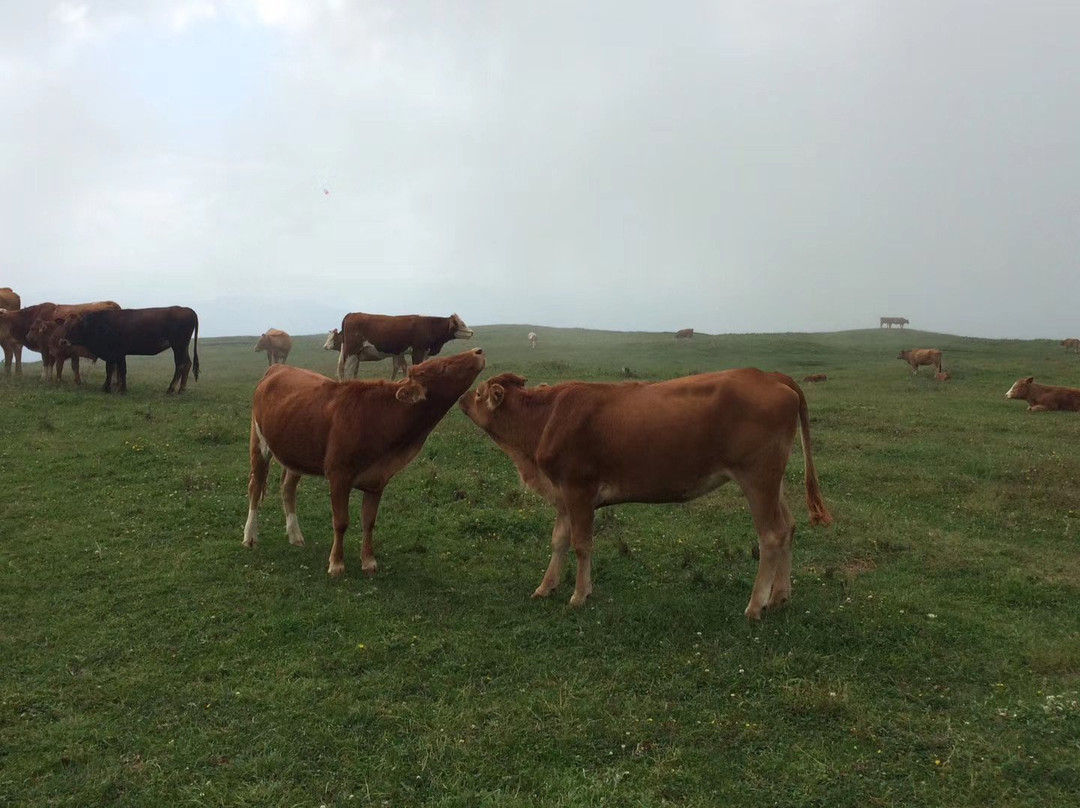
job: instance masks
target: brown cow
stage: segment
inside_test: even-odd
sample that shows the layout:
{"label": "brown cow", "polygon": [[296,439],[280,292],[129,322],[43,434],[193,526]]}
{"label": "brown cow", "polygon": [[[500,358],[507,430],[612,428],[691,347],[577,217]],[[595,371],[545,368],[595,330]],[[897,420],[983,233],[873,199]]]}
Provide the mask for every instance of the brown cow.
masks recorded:
{"label": "brown cow", "polygon": [[1059,343],[1064,346],[1067,353],[1071,349],[1075,352],[1080,353],[1080,339],[1072,338],[1068,338]]}
{"label": "brown cow", "polygon": [[266,351],[268,366],[277,363],[285,363],[292,347],[292,341],[289,334],[279,329],[271,328],[266,332],[262,333],[254,349],[255,352]]}
{"label": "brown cow", "polygon": [[937,374],[942,372],[941,364],[942,356],[942,351],[935,349],[909,349],[911,350],[901,350],[896,358],[905,360],[910,366],[913,374],[917,374],[919,366],[932,366]]}
{"label": "brown cow", "polygon": [[694,334],[694,328],[687,328],[679,330],[675,334],[675,339],[686,339],[693,338]]}
{"label": "brown cow", "polygon": [[819,373],[815,374],[811,374],[803,377],[802,381],[805,383],[810,383],[823,382],[827,381],[827,374],[823,373]]}
{"label": "brown cow", "polygon": [[[351,369],[350,376],[355,379],[358,374],[358,369],[360,361],[379,361],[390,356],[393,366],[391,380],[395,380],[399,372],[404,379],[408,366],[407,361],[403,355],[379,353],[370,343],[364,343],[359,353],[354,353],[348,357],[347,364]],[[342,344],[342,336],[338,329],[334,328],[330,331],[322,349],[329,351],[340,352]]]}
{"label": "brown cow", "polygon": [[782,494],[782,485],[796,430],[801,426],[805,469],[806,499],[812,524],[828,524],[833,520],[822,498],[812,458],[807,403],[799,386],[788,376],[750,368],[702,374],[655,383],[632,382],[615,384],[569,382],[542,389],[526,389],[524,378],[507,372],[488,380],[461,398],[460,407],[511,457],[523,482],[557,509],[550,564],[533,597],[545,597],[559,584],[567,551],[572,542],[577,559],[577,577],[571,605],[582,605],[591,592],[590,564],[595,508],[627,502],[686,502],[709,492],[733,478],[747,497],[759,539],[760,563],[746,615],[757,620],[764,608],[778,606],[789,598],[794,520]]}
{"label": "brown cow", "polygon": [[400,355],[411,349],[413,365],[423,361],[429,355],[437,355],[446,343],[454,339],[469,339],[474,333],[456,313],[444,318],[414,315],[389,316],[353,312],[343,318],[341,329],[343,340],[338,362],[337,375],[339,380],[343,379],[346,360],[348,356],[361,354],[368,344],[378,353],[386,355]]}
{"label": "brown cow", "polygon": [[311,371],[279,365],[270,367],[254,391],[250,443],[249,512],[244,531],[243,546],[251,547],[257,542],[257,507],[265,492],[271,455],[284,467],[281,488],[289,542],[300,547],[305,543],[296,517],[296,491],[302,475],[325,476],[329,483],[333,517],[334,539],[327,572],[334,577],[344,572],[343,539],[349,524],[349,499],[352,489],[363,490],[362,521],[363,533],[362,570],[370,576],[377,569],[371,537],[382,493],[388,482],[416,456],[430,433],[486,365],[482,349],[475,350],[414,365],[400,382],[377,380],[337,382]]}
{"label": "brown cow", "polygon": [[[10,376],[12,361],[14,359],[16,375],[21,375],[22,351],[22,344],[10,336],[6,338],[0,338],[0,347],[3,351],[4,357],[5,374]],[[0,292],[0,311],[21,309],[21,297],[9,287],[1,287]]]}
{"label": "brown cow", "polygon": [[1025,400],[1029,403],[1028,412],[1055,411],[1080,411],[1080,389],[1057,386],[1042,385],[1034,383],[1034,377],[1025,377],[1017,380],[1011,387],[1005,395],[1006,399],[1020,399]]}
{"label": "brown cow", "polygon": [[55,378],[58,383],[62,381],[62,374],[65,361],[70,360],[76,385],[81,385],[80,358],[86,358],[96,362],[98,358],[81,346],[72,345],[67,339],[67,325],[75,319],[74,314],[64,318],[38,319],[27,334],[28,344],[42,345],[53,363],[55,371]]}
{"label": "brown cow", "polygon": [[73,314],[109,309],[120,309],[119,304],[112,301],[101,301],[92,303],[74,304],[57,304],[50,302],[40,303],[17,310],[0,312],[0,342],[11,339],[42,354],[43,366],[42,379],[51,379],[54,362],[47,345],[39,345],[28,341],[28,335],[34,323],[39,319],[63,318]]}

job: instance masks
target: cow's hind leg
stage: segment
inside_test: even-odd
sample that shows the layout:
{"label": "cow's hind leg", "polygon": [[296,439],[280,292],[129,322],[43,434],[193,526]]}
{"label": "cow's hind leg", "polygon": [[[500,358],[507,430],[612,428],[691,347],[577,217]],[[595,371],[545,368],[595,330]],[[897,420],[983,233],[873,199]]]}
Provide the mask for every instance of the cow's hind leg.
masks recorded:
{"label": "cow's hind leg", "polygon": [[103,386],[103,390],[106,394],[111,392],[113,378],[116,371],[117,363],[112,360],[106,360],[106,378]]}
{"label": "cow's hind leg", "polygon": [[741,482],[749,503],[755,528],[759,538],[759,564],[750,599],[745,611],[747,618],[754,620],[759,619],[764,608],[778,606],[789,599],[791,591],[790,575],[794,522],[789,509],[783,500],[782,467],[780,473]]}
{"label": "cow's hind leg", "polygon": [[254,418],[252,418],[250,436],[249,452],[250,458],[250,469],[248,489],[249,510],[242,543],[245,547],[252,548],[257,542],[257,509],[265,494],[271,454],[268,445],[262,435]]}
{"label": "cow's hind leg", "polygon": [[577,560],[575,589],[570,601],[571,606],[582,606],[592,591],[591,578],[591,554],[593,542],[593,531],[595,512],[593,495],[582,492],[576,492],[565,500],[569,519],[571,541]]}
{"label": "cow's hind leg", "polygon": [[173,345],[174,361],[174,374],[166,391],[167,395],[177,392],[177,385],[179,382],[179,391],[182,392],[186,385],[186,377],[191,365],[190,357],[187,354],[187,346]]}
{"label": "cow's hind leg", "polygon": [[558,510],[551,538],[552,554],[548,567],[540,584],[533,594],[533,598],[547,597],[560,583],[569,546],[571,542],[571,532],[569,516],[564,511]]}
{"label": "cow's hind leg", "polygon": [[290,544],[296,546],[305,546],[305,540],[299,527],[296,508],[296,498],[297,490],[302,475],[284,468],[281,483],[281,492],[284,510],[286,517],[286,533]]}
{"label": "cow's hind leg", "polygon": [[373,531],[382,494],[381,491],[365,491],[362,506],[363,543],[361,556],[362,560],[362,569],[365,575],[372,576],[377,572],[377,563],[375,558],[373,542]]}

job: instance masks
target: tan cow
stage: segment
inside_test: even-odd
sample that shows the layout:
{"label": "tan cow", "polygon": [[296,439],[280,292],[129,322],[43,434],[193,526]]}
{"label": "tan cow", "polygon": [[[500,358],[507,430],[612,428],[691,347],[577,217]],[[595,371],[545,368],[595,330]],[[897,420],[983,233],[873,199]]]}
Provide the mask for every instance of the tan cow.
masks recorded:
{"label": "tan cow", "polygon": [[746,616],[757,620],[765,607],[777,607],[789,598],[794,521],[781,489],[796,430],[801,426],[805,471],[806,499],[812,524],[829,524],[832,520],[821,495],[811,452],[808,405],[800,388],[789,376],[750,368],[703,374],[655,383],[632,382],[615,384],[568,382],[545,388],[525,389],[525,379],[509,372],[494,377],[461,398],[461,407],[512,459],[524,484],[538,493],[556,509],[551,561],[534,597],[546,597],[560,582],[568,548],[572,543],[577,559],[577,577],[571,605],[582,605],[591,592],[590,566],[595,508],[625,502],[665,503],[690,501],[734,478],[746,495],[759,539],[760,561]]}
{"label": "tan cow", "polygon": [[281,487],[289,542],[301,546],[305,543],[296,517],[296,491],[302,475],[318,475],[328,479],[333,517],[334,539],[327,572],[334,577],[344,572],[343,540],[349,524],[349,499],[352,489],[363,490],[362,521],[363,531],[362,570],[370,576],[377,569],[371,537],[382,493],[388,482],[416,456],[430,433],[486,365],[482,349],[474,350],[412,366],[401,382],[374,380],[337,382],[314,372],[283,365],[270,366],[254,392],[250,439],[249,511],[242,544],[251,548],[257,541],[257,506],[265,494],[270,458],[276,459],[284,468]]}
{"label": "tan cow", "polygon": [[[14,360],[16,375],[21,375],[22,351],[22,344],[9,335],[8,337],[0,337],[0,347],[3,351],[4,357],[5,374],[11,376],[12,361]],[[0,311],[13,311],[21,308],[21,297],[9,287],[1,287],[0,292]]]}
{"label": "tan cow", "polygon": [[254,349],[255,352],[266,351],[268,366],[277,363],[285,363],[292,347],[292,341],[289,334],[279,329],[271,328],[262,333]]}
{"label": "tan cow", "polygon": [[337,373],[339,380],[343,379],[345,364],[349,356],[371,349],[384,356],[401,355],[410,350],[413,364],[418,364],[428,357],[437,355],[446,343],[455,339],[470,339],[474,333],[456,313],[446,317],[411,315],[392,316],[352,312],[343,317],[341,329],[343,335]]}
{"label": "tan cow", "polygon": [[823,373],[817,373],[804,376],[802,380],[805,383],[812,383],[823,382],[827,381],[827,374]]}
{"label": "tan cow", "polygon": [[687,328],[679,330],[675,334],[675,339],[686,339],[693,338],[694,334],[694,328]]}
{"label": "tan cow", "polygon": [[936,373],[942,372],[941,364],[942,358],[942,351],[935,349],[912,349],[900,351],[897,358],[905,360],[910,366],[913,374],[917,374],[920,366],[930,366],[934,368]]}
{"label": "tan cow", "polygon": [[530,348],[535,348],[538,340],[538,335],[534,332],[528,332],[528,340],[530,344]]}
{"label": "tan cow", "polygon": [[1075,352],[1080,353],[1080,339],[1074,338],[1068,338],[1059,343],[1064,347],[1067,353],[1071,349]]}
{"label": "tan cow", "polygon": [[1034,383],[1034,377],[1025,377],[1017,380],[1006,393],[1006,399],[1019,399],[1028,401],[1028,412],[1055,411],[1080,411],[1080,389],[1057,386],[1042,385]]}
{"label": "tan cow", "polygon": [[[380,361],[388,357],[392,359],[392,373],[391,380],[396,379],[399,372],[403,378],[406,376],[408,364],[403,354],[387,354],[377,351],[371,343],[364,342],[357,353],[350,354],[346,361],[345,374],[357,378],[360,361]],[[338,329],[334,328],[329,333],[323,347],[324,350],[340,353],[343,341],[341,334]]]}
{"label": "tan cow", "polygon": [[67,339],[67,327],[75,318],[74,314],[69,316],[47,319],[43,318],[36,320],[27,335],[28,344],[42,346],[42,356],[49,356],[55,370],[55,378],[58,383],[62,381],[63,368],[66,361],[70,361],[76,385],[81,385],[80,359],[85,358],[96,363],[97,358],[84,347],[71,344]]}

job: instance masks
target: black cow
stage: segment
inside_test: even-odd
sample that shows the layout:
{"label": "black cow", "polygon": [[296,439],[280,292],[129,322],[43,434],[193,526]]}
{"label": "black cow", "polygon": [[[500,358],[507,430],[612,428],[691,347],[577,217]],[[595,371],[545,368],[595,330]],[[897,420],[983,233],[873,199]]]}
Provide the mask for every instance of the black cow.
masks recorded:
{"label": "black cow", "polygon": [[[115,372],[120,392],[126,392],[126,355],[156,355],[169,348],[173,349],[175,365],[174,375],[166,392],[170,394],[177,391],[176,385],[179,380],[179,393],[185,390],[189,370],[193,370],[196,381],[199,375],[199,361],[197,351],[198,317],[195,311],[188,307],[173,306],[159,308],[127,309],[87,312],[71,319],[62,327],[67,329],[59,344],[81,346],[106,362],[105,392],[111,392],[112,377]],[[193,332],[195,341],[193,360],[188,351]]]}

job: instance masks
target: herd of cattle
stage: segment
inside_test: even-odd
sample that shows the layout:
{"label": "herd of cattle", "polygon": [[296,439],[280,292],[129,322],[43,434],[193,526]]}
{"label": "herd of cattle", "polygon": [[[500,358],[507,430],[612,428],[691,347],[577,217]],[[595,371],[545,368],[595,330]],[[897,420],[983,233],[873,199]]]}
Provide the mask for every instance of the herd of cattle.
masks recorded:
{"label": "herd of cattle", "polygon": [[[811,446],[809,412],[803,390],[789,376],[752,369],[718,371],[652,383],[589,383],[573,381],[527,388],[525,377],[505,372],[472,386],[487,363],[482,348],[437,358],[447,342],[474,336],[460,317],[386,316],[355,312],[329,333],[324,348],[338,352],[337,380],[285,364],[293,344],[289,334],[274,328],[261,335],[254,349],[267,353],[268,369],[254,390],[249,449],[248,515],[242,544],[251,548],[257,541],[257,509],[266,492],[271,459],[283,465],[281,491],[289,543],[304,545],[295,507],[301,476],[322,476],[329,482],[334,536],[327,572],[334,577],[344,572],[344,536],[349,526],[350,492],[363,491],[361,569],[369,576],[377,571],[372,534],[382,493],[391,479],[416,457],[430,433],[455,404],[512,460],[523,483],[555,508],[551,560],[533,597],[547,597],[559,584],[570,547],[578,562],[571,604],[582,605],[591,592],[591,555],[595,509],[612,504],[686,502],[735,479],[747,499],[759,542],[758,569],[745,615],[752,620],[790,598],[794,520],[781,489],[796,433],[802,434],[805,498],[812,525],[832,523],[818,483]],[[175,371],[167,392],[184,391],[189,370],[198,378],[197,315],[188,307],[123,309],[111,301],[74,305],[40,304],[21,309],[17,294],[0,288],[0,338],[9,374],[12,355],[19,370],[23,345],[39,352],[58,380],[69,359],[78,382],[78,359],[105,359],[107,392],[114,376],[121,391],[126,390],[126,356],[174,351]],[[1005,397],[1027,400],[1031,411],[1080,409],[1080,390],[1039,385],[1030,377],[1016,381]],[[946,380],[939,349],[901,351],[915,375],[921,366],[933,367],[939,380]],[[394,362],[390,380],[353,380],[360,362],[389,358]],[[812,374],[804,382],[826,382],[826,374]],[[1065,340],[1066,349],[1080,351],[1078,340]],[[690,328],[676,337],[693,338]]]}

